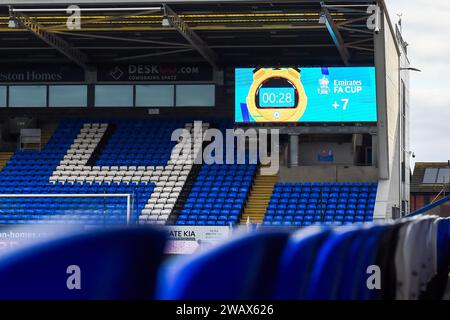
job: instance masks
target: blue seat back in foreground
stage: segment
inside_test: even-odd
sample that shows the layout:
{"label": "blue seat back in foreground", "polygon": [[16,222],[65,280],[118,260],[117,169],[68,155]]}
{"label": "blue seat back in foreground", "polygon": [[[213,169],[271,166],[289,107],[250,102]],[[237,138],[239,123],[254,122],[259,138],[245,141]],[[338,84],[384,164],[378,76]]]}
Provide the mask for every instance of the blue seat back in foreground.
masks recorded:
{"label": "blue seat back in foreground", "polygon": [[341,277],[343,276],[344,266],[348,253],[350,252],[353,241],[364,233],[363,229],[355,227],[341,227],[332,231],[318,252],[313,271],[311,275],[311,281],[309,286],[307,299],[318,300],[330,300],[337,299]]}
{"label": "blue seat back in foreground", "polygon": [[[82,233],[33,245],[12,252],[0,258],[0,299],[17,300],[27,300],[116,299],[153,299],[156,276],[162,257],[165,240],[165,232],[149,228],[135,227],[96,232]],[[67,268],[74,265],[80,267],[80,278],[81,290],[74,289],[69,290],[67,284],[68,279],[73,272],[67,273]]]}
{"label": "blue seat back in foreground", "polygon": [[437,266],[438,272],[441,272],[447,268],[450,263],[450,219],[448,218],[446,219],[441,219],[436,223],[438,223],[437,232]]}
{"label": "blue seat back in foreground", "polygon": [[367,273],[367,268],[375,264],[377,249],[380,237],[385,227],[378,225],[371,225],[370,227],[364,228],[362,233],[354,239],[345,254],[344,266],[339,280],[338,291],[336,298],[339,300],[366,300],[370,299],[371,294],[369,289],[367,287],[366,281],[369,276]]}
{"label": "blue seat back in foreground", "polygon": [[192,257],[177,259],[167,264],[160,275],[158,294],[159,299],[175,300],[179,299],[196,300],[225,300],[248,299],[268,299],[272,297],[275,285],[279,254],[283,249],[289,237],[289,232],[281,232],[261,231],[234,240],[224,245]]}
{"label": "blue seat back in foreground", "polygon": [[282,255],[278,275],[277,290],[276,288],[275,299],[289,300],[306,299],[307,293],[310,276],[314,267],[317,252],[329,234],[331,229],[320,227],[309,227],[298,231],[291,236]]}

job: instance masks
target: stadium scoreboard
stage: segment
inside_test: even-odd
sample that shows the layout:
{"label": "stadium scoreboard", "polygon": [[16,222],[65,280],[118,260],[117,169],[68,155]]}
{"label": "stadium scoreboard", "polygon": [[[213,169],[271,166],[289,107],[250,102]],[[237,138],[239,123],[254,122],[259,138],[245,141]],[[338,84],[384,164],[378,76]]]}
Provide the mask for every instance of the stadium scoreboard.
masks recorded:
{"label": "stadium scoreboard", "polygon": [[271,122],[377,122],[376,88],[375,67],[338,67],[302,68],[290,67],[288,68],[235,68],[235,121],[239,123]]}

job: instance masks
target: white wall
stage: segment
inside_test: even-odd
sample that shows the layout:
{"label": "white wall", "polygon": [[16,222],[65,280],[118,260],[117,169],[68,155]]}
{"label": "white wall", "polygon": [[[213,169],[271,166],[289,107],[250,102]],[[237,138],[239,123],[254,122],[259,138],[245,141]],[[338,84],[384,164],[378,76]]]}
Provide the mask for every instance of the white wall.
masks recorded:
{"label": "white wall", "polygon": [[278,182],[282,182],[286,183],[293,182],[376,182],[378,179],[378,175],[377,168],[374,167],[358,166],[316,165],[318,166],[301,166],[293,168],[281,167],[278,176]]}
{"label": "white wall", "polygon": [[[400,106],[400,53],[396,44],[396,39],[389,26],[387,17],[384,15],[384,66],[383,64],[385,79],[385,88],[379,88],[383,94],[379,102],[378,107],[382,109],[379,113],[384,116],[379,123],[379,139],[386,139],[386,141],[381,141],[380,146],[387,146],[387,148],[378,150],[380,153],[379,162],[387,161],[387,163],[379,163],[380,167],[387,170],[388,175],[380,173],[381,177],[377,197],[377,202],[375,210],[375,218],[384,219],[392,217],[392,207],[401,207],[401,177],[400,173],[401,163],[401,158],[400,149],[402,149],[401,142],[400,117],[401,113]],[[377,63],[383,63],[379,59]]]}
{"label": "white wall", "polygon": [[[401,98],[400,106],[401,114],[403,113],[403,99],[404,97],[405,111],[405,115],[404,128],[402,124],[401,130],[405,131],[404,138],[402,132],[402,150],[400,150],[402,156],[402,160],[405,164],[405,181],[403,185],[402,196],[403,200],[407,201],[406,213],[409,213],[410,209],[410,184],[411,162],[412,156],[410,152],[410,129],[409,125],[410,121],[410,104],[409,98],[410,94],[409,87],[409,71],[401,71],[400,75],[403,82],[405,86],[405,91]],[[401,62],[400,66],[403,68],[407,68],[411,66],[408,59],[406,53],[402,51]],[[402,120],[402,114],[400,120]],[[401,91],[403,89],[400,87]]]}

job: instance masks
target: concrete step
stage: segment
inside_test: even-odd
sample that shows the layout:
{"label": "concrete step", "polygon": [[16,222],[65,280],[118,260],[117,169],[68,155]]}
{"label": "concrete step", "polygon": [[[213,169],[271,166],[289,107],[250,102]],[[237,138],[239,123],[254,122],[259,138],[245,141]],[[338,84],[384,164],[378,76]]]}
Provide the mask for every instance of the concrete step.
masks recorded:
{"label": "concrete step", "polygon": [[0,171],[5,167],[7,163],[14,154],[14,152],[0,152]]}
{"label": "concrete step", "polygon": [[240,224],[246,224],[248,219],[253,223],[262,223],[266,210],[271,198],[275,184],[277,180],[277,176],[262,176],[259,170],[256,177],[245,208],[240,220]]}

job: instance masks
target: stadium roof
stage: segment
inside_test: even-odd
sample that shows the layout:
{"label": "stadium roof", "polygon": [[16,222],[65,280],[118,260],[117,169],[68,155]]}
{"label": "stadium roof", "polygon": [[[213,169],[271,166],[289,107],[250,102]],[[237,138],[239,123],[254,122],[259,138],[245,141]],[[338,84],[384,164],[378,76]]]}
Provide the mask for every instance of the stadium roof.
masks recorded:
{"label": "stadium roof", "polygon": [[[161,1],[143,0],[124,1],[108,0],[77,0],[81,8],[94,11],[81,11],[81,30],[68,30],[66,24],[68,15],[64,9],[73,1],[61,0],[0,0],[0,63],[47,62],[58,63],[71,61],[80,64],[151,62],[207,62],[218,65],[253,65],[271,63],[309,65],[374,65],[374,33],[366,28],[367,7],[377,1],[274,1],[192,0],[188,1],[172,0]],[[16,28],[11,28],[10,22],[12,14],[18,22]],[[170,26],[165,26],[162,20],[170,17]],[[8,5],[14,10],[11,14]]]}

